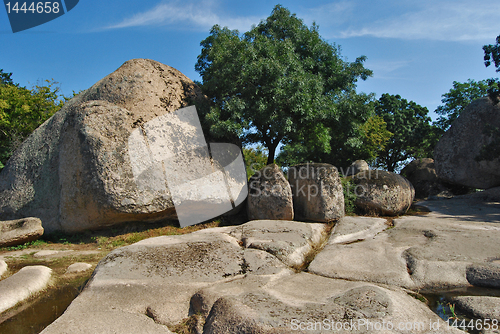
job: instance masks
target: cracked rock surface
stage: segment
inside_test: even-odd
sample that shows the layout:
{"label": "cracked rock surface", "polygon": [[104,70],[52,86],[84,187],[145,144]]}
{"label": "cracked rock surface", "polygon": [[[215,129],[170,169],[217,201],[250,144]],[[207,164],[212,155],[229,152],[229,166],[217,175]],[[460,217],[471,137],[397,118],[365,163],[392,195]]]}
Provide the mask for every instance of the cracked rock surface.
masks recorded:
{"label": "cracked rock surface", "polygon": [[[344,326],[340,332],[359,333],[370,332],[370,326],[392,323],[396,328],[399,323],[410,322],[420,325],[411,329],[384,328],[379,332],[427,333],[431,323],[439,324],[440,330],[435,332],[451,333],[455,332],[423,303],[412,297],[403,288],[369,282],[338,279],[299,270],[305,268],[313,255],[321,249],[328,237],[328,225],[285,221],[252,221],[242,225],[202,230],[186,235],[151,238],[111,252],[100,262],[86,288],[73,302],[63,315],[41,333],[50,333],[114,333],[118,332],[169,333],[180,323],[196,322],[196,333],[323,333],[333,326]],[[357,225],[347,216],[345,224],[351,221],[355,226],[343,226],[341,221],[329,240],[336,236],[353,234],[358,242],[341,244],[345,247],[376,239],[387,225],[379,219],[360,219]],[[329,243],[316,257],[322,256],[334,243]],[[308,328],[316,323],[316,329]]]}

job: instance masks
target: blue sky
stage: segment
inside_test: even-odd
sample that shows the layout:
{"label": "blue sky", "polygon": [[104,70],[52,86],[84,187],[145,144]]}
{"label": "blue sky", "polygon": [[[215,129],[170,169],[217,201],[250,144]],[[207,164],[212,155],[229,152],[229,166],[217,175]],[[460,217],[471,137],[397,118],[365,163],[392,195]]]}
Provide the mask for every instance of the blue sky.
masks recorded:
{"label": "blue sky", "polygon": [[[178,69],[193,80],[201,80],[193,68],[201,49],[198,43],[208,36],[211,25],[218,24],[244,32],[268,16],[278,1],[232,1],[218,0],[200,1],[152,0],[140,1],[118,0],[81,0],[71,12],[43,25],[18,33],[12,34],[5,9],[0,8],[0,68],[13,73],[14,81],[29,87],[41,80],[52,79],[58,81],[64,94],[85,89],[116,69],[125,61],[135,58],[150,58]],[[374,76],[358,84],[358,91],[373,92],[379,97],[382,93],[398,94],[427,108],[432,112],[441,102],[441,95],[449,91],[453,81],[480,80],[499,76],[492,67],[484,68],[482,45],[494,43],[496,36],[500,34],[500,1],[496,0],[373,0],[313,1],[279,1],[310,26],[314,20],[319,26],[321,36],[331,42],[341,46],[343,56],[350,62],[362,55],[367,56],[366,67],[374,71]]]}

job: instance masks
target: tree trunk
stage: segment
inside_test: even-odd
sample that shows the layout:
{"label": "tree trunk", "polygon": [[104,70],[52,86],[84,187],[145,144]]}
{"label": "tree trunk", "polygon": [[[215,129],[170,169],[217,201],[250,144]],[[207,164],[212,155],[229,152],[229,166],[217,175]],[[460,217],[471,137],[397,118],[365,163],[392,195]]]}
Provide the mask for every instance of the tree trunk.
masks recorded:
{"label": "tree trunk", "polygon": [[267,164],[269,165],[274,163],[275,153],[277,146],[277,145],[272,144],[268,146],[268,152],[269,150]]}

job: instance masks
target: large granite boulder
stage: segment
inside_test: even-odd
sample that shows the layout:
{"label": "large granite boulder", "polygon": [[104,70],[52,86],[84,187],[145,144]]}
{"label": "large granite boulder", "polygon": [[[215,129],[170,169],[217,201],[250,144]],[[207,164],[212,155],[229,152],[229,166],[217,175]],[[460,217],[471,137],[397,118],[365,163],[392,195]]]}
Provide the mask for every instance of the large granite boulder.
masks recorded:
{"label": "large granite boulder", "polygon": [[425,199],[434,196],[431,198],[449,198],[458,195],[463,195],[468,193],[472,190],[468,187],[445,182],[438,177],[435,167],[434,159],[428,158],[423,158],[421,159],[416,159],[411,162],[401,171],[401,175],[405,177],[415,188],[415,198],[420,199]]}
{"label": "large granite boulder", "polygon": [[493,143],[498,137],[498,128],[500,128],[500,103],[494,104],[487,96],[472,102],[453,123],[449,130],[444,134],[436,146],[434,152],[434,157],[438,176],[445,181],[474,188],[485,189],[500,186],[500,160],[499,156],[489,161],[478,157],[484,147]]}
{"label": "large granite boulder", "polygon": [[0,221],[0,247],[16,246],[28,242],[36,240],[42,236],[44,232],[42,225],[41,219],[31,217],[22,219],[7,221]]}
{"label": "large granite boulder", "polygon": [[344,197],[343,190],[338,171],[333,165],[321,163],[306,163],[290,167],[288,171],[288,180],[291,186],[293,194],[293,203],[296,219],[303,220],[325,222],[336,221],[345,215],[344,204]]}
{"label": "large granite boulder", "polygon": [[414,186],[416,198],[426,198],[432,195],[435,195],[445,190],[446,190],[441,183],[437,175],[434,164],[434,160],[430,158],[425,158],[421,159],[416,159],[411,162],[401,171],[401,175],[403,176]]}
{"label": "large granite boulder", "polygon": [[292,192],[289,184],[283,173],[276,164],[271,164],[264,167],[251,177],[248,182],[249,190],[247,201],[247,212],[249,220],[265,219],[278,220],[293,220],[294,216],[293,202],[292,197]]}
{"label": "large granite boulder", "polygon": [[371,213],[391,216],[403,214],[409,209],[413,201],[415,195],[415,191],[411,183],[405,177],[390,172],[378,170],[371,170],[356,174],[352,179],[356,186],[354,190],[357,197],[355,203],[358,208],[367,213]]}
{"label": "large granite boulder", "polygon": [[58,112],[35,131],[12,156],[0,174],[0,214],[3,219],[17,219],[25,217],[39,217],[47,233],[59,230],[69,232],[80,231],[128,221],[165,219],[177,217],[168,187],[141,189],[135,181],[128,144],[131,133],[150,121],[186,106],[194,101],[205,101],[201,91],[192,81],[175,69],[152,60],[136,59],[125,63],[117,70],[71,100]]}

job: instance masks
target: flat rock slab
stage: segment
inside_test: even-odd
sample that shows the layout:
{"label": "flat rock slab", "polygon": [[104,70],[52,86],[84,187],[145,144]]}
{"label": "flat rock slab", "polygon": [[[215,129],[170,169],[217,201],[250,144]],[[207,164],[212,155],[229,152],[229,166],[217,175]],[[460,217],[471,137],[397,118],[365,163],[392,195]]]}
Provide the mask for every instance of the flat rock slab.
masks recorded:
{"label": "flat rock slab", "polygon": [[23,218],[23,219],[4,221],[0,221],[0,247],[14,246],[26,243],[31,241],[36,240],[43,235],[44,231],[41,220],[37,218]]}
{"label": "flat rock slab", "polygon": [[98,254],[102,253],[101,251],[91,250],[84,251],[66,250],[62,251],[54,250],[45,250],[23,249],[25,250],[11,251],[5,252],[0,255],[0,260],[13,259],[19,258],[25,255],[34,253],[33,256],[38,259],[50,259],[68,257],[73,257],[89,255]]}
{"label": "flat rock slab", "polygon": [[240,237],[244,247],[258,249],[265,251],[277,257],[287,265],[291,267],[299,267],[305,262],[308,255],[314,250],[314,245],[318,246],[326,236],[326,225],[318,223],[307,223],[277,220],[257,220],[246,223],[241,229],[235,229],[232,234]]}
{"label": "flat rock slab", "polygon": [[[500,207],[484,203],[485,210],[477,209],[468,214],[456,215],[466,204],[466,200],[442,200],[432,202],[430,208],[436,210],[424,216],[406,216],[393,220],[394,227],[379,233],[372,238],[368,238],[361,241],[347,244],[339,244],[332,241],[318,254],[309,266],[309,272],[328,277],[381,283],[414,289],[470,286],[467,276],[467,268],[474,263],[489,263],[497,258],[500,253],[500,226],[495,217],[500,217]],[[337,236],[334,232],[330,237],[333,241]]]}
{"label": "flat rock slab", "polygon": [[467,267],[467,271],[466,276],[470,284],[477,286],[492,288],[500,288],[500,264],[492,262],[490,263],[473,264]]}
{"label": "flat rock slab", "polygon": [[[263,250],[243,247],[241,239],[243,226],[209,229],[185,235],[160,237],[147,239],[130,246],[120,248],[108,254],[98,265],[86,288],[73,302],[64,315],[42,333],[65,333],[69,330],[77,332],[83,328],[89,328],[96,322],[92,319],[99,314],[108,314],[109,323],[115,323],[120,320],[114,316],[120,317],[124,314],[134,314],[130,321],[137,319],[154,318],[157,323],[169,326],[179,323],[189,315],[190,299],[201,288],[241,278],[248,273],[264,277],[294,272],[275,256]],[[311,231],[314,225],[303,223]],[[296,247],[302,247],[305,242],[297,243]],[[290,222],[292,230],[296,223]],[[309,236],[314,239],[314,234],[310,232]]]}
{"label": "flat rock slab", "polygon": [[131,313],[118,310],[101,311],[95,312],[89,309],[86,313],[72,312],[71,311],[71,304],[65,313],[70,311],[71,317],[71,321],[67,321],[66,317],[63,314],[63,319],[59,318],[42,332],[43,334],[50,333],[60,333],[85,334],[92,333],[107,334],[128,333],[161,334],[174,334],[166,326],[155,323],[153,319],[144,314]]}
{"label": "flat rock slab", "polygon": [[92,265],[87,263],[82,263],[78,262],[80,263],[75,263],[69,266],[66,271],[66,274],[70,274],[84,272],[90,269],[91,269]]}
{"label": "flat rock slab", "polygon": [[456,308],[461,312],[465,313],[473,319],[489,319],[491,325],[491,320],[495,319],[500,322],[500,297],[480,296],[461,296],[452,298],[451,302],[455,304]]}
{"label": "flat rock slab", "polygon": [[0,313],[14,306],[18,303],[24,301],[34,294],[43,290],[48,286],[51,276],[52,271],[50,268],[43,266],[27,266],[18,271],[17,273],[1,281],[0,282]]}
{"label": "flat rock slab", "polygon": [[386,219],[370,217],[357,217],[345,216],[336,223],[328,242],[330,244],[345,244],[372,238],[376,235],[389,227]]}

